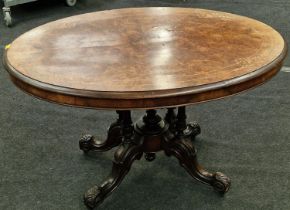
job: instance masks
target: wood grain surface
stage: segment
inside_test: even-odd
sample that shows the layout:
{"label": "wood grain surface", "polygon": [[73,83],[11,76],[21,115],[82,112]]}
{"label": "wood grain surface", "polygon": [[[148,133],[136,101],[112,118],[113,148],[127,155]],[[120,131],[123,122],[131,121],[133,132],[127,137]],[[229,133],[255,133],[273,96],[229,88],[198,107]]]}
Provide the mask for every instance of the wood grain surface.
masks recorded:
{"label": "wood grain surface", "polygon": [[227,13],[208,10],[185,8],[130,8],[90,13],[71,17],[52,22],[36,28],[24,34],[11,43],[11,47],[5,51],[4,63],[15,84],[25,91],[40,98],[63,104],[95,108],[131,109],[136,108],[152,108],[185,105],[219,98],[237,93],[258,85],[268,80],[278,72],[286,55],[287,49],[285,42],[279,33],[269,26],[258,21],[249,18]]}

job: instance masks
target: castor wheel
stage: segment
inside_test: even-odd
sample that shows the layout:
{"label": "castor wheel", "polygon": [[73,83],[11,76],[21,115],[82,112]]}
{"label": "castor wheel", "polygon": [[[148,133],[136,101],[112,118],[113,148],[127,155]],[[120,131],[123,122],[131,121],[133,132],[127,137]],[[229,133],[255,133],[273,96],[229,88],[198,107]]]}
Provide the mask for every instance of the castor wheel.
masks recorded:
{"label": "castor wheel", "polygon": [[80,139],[79,143],[79,147],[82,151],[86,153],[90,151],[93,143],[94,141],[94,136],[90,135],[85,135]]}
{"label": "castor wheel", "polygon": [[154,160],[155,160],[156,156],[156,154],[154,153],[146,153],[145,155],[145,159],[150,162]]}
{"label": "castor wheel", "polygon": [[65,0],[66,5],[70,7],[75,6],[77,2],[77,0]]}
{"label": "castor wheel", "polygon": [[8,27],[12,26],[12,22],[11,11],[9,7],[3,7],[3,13],[4,17],[5,25]]}
{"label": "castor wheel", "polygon": [[230,187],[231,183],[231,182],[229,178],[227,176],[220,172],[215,172],[217,173],[213,174],[214,181],[213,181],[212,185],[215,191],[216,191],[222,195],[226,193],[226,191],[227,193]]}

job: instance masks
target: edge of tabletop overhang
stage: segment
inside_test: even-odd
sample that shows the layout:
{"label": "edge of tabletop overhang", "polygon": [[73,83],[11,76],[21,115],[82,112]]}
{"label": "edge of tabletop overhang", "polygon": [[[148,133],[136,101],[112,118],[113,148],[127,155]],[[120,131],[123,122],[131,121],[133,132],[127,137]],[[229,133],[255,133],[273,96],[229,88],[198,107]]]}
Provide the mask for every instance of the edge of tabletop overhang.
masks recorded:
{"label": "edge of tabletop overhang", "polygon": [[[14,68],[9,62],[7,57],[7,53],[9,49],[5,49],[3,58],[3,62],[4,66],[8,72],[14,79],[19,80],[24,83],[30,86],[47,91],[60,94],[81,97],[89,98],[106,99],[122,99],[127,100],[150,99],[164,98],[171,97],[175,97],[187,95],[192,95],[216,90],[221,89],[226,89],[229,87],[244,83],[251,80],[256,78],[261,77],[269,71],[273,70],[282,63],[285,58],[287,54],[288,50],[287,44],[284,38],[281,36],[284,42],[284,47],[280,55],[276,58],[270,63],[250,73],[237,77],[227,80],[215,83],[191,87],[180,88],[164,90],[144,91],[132,91],[122,92],[108,91],[104,91],[82,90],[59,86],[54,85],[35,80],[21,73]],[[268,78],[264,78],[263,80]]]}

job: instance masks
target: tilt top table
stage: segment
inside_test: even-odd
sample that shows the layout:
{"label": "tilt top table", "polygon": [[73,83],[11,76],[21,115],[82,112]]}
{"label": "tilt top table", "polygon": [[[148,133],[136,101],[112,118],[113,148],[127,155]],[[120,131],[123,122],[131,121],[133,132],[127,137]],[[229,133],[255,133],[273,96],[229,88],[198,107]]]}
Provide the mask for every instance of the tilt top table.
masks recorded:
{"label": "tilt top table", "polygon": [[[115,109],[119,118],[109,127],[107,140],[100,142],[90,135],[85,135],[79,142],[80,147],[84,152],[95,151],[105,151],[117,146],[113,162],[112,172],[103,183],[88,190],[84,197],[85,203],[88,207],[93,208],[102,202],[121,182],[129,170],[134,160],[140,159],[144,153],[148,161],[154,160],[156,151],[164,151],[167,156],[175,156],[190,175],[197,180],[212,187],[222,194],[227,192],[230,186],[230,179],[220,172],[209,173],[198,164],[195,147],[192,142],[200,132],[198,123],[187,123],[186,118],[185,106],[220,98],[241,92],[261,84],[273,77],[281,68],[287,49],[284,39],[271,27],[252,19],[227,13],[200,9],[180,8],[130,8],[98,12],[75,16],[52,22],[36,28],[22,35],[7,47],[4,57],[4,63],[14,84],[29,94],[48,101],[66,105],[100,109]],[[130,109],[146,109],[146,115],[135,124],[132,123]],[[167,108],[167,113],[164,118],[157,114],[156,108]]]}

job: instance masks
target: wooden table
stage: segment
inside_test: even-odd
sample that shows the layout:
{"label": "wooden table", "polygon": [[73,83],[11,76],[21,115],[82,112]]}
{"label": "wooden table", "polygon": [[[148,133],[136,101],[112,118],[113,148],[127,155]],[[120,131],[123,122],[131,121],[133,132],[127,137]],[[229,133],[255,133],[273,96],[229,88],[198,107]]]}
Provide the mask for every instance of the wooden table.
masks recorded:
{"label": "wooden table", "polygon": [[[222,194],[228,191],[231,179],[219,172],[209,173],[198,164],[196,157],[196,151],[192,142],[201,131],[197,123],[187,123],[185,109],[186,105],[217,99],[244,91],[261,84],[273,77],[281,68],[287,49],[284,39],[271,27],[252,19],[227,13],[200,9],[178,8],[131,8],[91,13],[62,19],[36,28],[22,35],[6,48],[4,59],[4,63],[14,84],[29,94],[48,101],[61,104],[88,108],[117,110],[118,119],[109,127],[107,141],[100,142],[90,135],[86,135],[78,142],[82,151],[105,151],[118,146],[114,157],[112,171],[108,178],[101,185],[91,188],[85,195],[86,206],[93,208],[103,201],[121,182],[129,170],[134,160],[142,158],[143,153],[148,161],[154,160],[156,151],[164,151],[167,156],[173,155],[193,178],[212,187]],[[135,124],[132,123],[130,109],[147,109],[145,116]],[[165,118],[156,113],[158,108],[168,108]]]}

